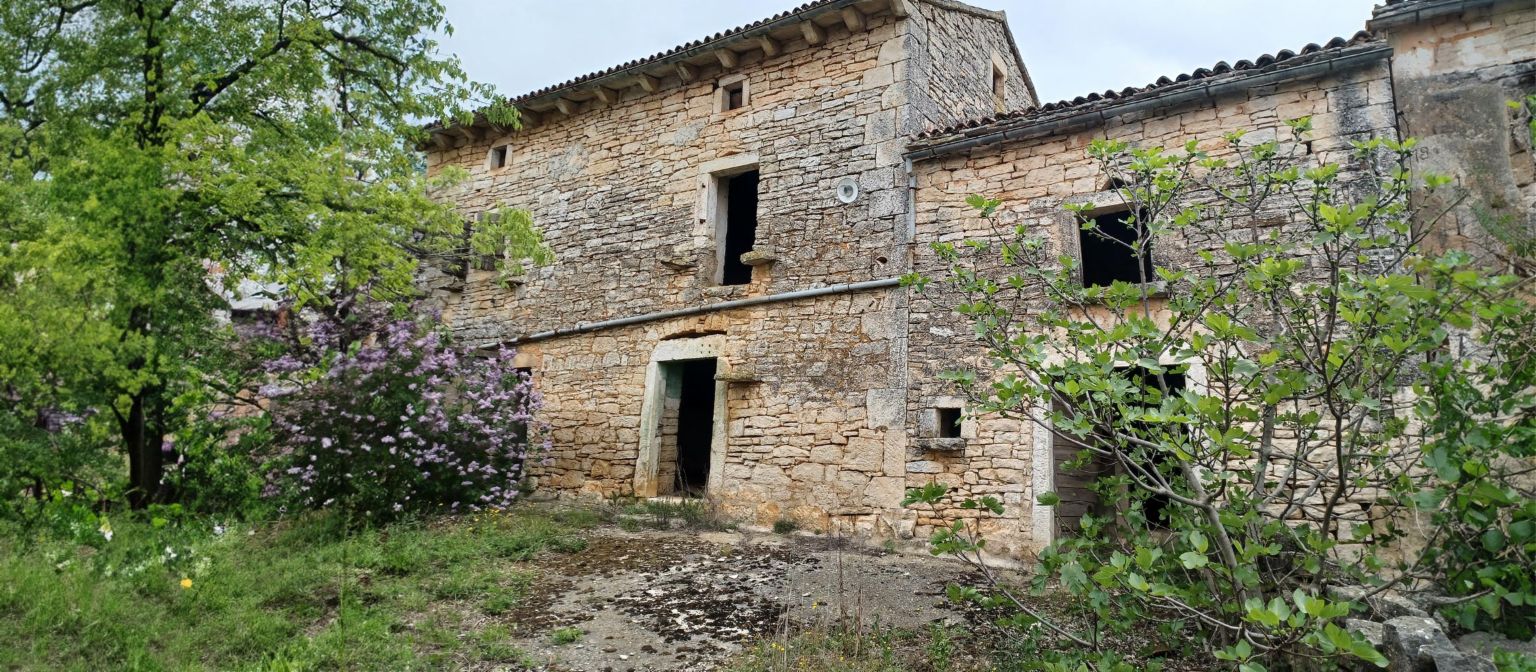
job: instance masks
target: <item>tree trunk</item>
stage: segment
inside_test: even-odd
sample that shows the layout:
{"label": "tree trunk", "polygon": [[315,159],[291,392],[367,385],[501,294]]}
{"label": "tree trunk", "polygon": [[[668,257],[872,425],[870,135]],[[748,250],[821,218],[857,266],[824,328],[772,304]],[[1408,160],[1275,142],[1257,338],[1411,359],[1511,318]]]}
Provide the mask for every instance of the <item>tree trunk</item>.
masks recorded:
{"label": "tree trunk", "polygon": [[123,444],[128,456],[130,471],[128,497],[131,508],[141,510],[159,501],[164,470],[164,461],[160,443],[160,437],[150,436],[146,420],[146,402],[151,393],[145,389],[133,396],[129,413],[120,423]]}

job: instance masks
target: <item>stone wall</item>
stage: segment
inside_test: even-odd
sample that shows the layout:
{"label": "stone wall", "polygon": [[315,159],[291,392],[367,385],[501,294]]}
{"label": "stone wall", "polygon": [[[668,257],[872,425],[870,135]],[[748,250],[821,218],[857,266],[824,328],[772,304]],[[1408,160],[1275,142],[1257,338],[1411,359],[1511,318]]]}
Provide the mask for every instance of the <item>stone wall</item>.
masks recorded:
{"label": "stone wall", "polygon": [[[821,283],[840,283],[889,277],[896,247],[894,229],[905,210],[905,194],[894,176],[905,140],[896,134],[897,104],[886,96],[903,72],[902,22],[884,13],[869,18],[868,30],[851,33],[840,25],[828,27],[824,44],[786,43],[777,57],[749,51],[735,70],[703,70],[692,84],[669,78],[655,94],[631,87],[613,105],[592,104],[571,117],[549,112],[540,123],[514,135],[428,155],[433,171],[452,164],[469,170],[473,177],[450,197],[471,217],[497,204],[529,210],[559,259],[555,265],[532,272],[514,293],[487,277],[475,277],[453,309],[455,329],[474,342],[489,342],[520,334],[737,298],[795,290]],[[777,263],[757,268],[751,286],[716,287],[714,231],[705,185],[712,164],[755,156],[761,177],[757,247],[774,251]],[[743,110],[716,111],[715,83],[725,75],[746,76],[751,101]],[[853,205],[842,205],[834,196],[834,184],[845,176],[859,179],[863,193]],[[490,171],[485,158],[492,145],[510,144],[508,167]]]}
{"label": "stone wall", "polygon": [[[928,248],[930,242],[990,237],[989,228],[964,201],[972,193],[1003,199],[1002,219],[1009,228],[1022,224],[1048,240],[1051,255],[1078,255],[1078,225],[1064,204],[1089,202],[1107,207],[1120,201],[1086,151],[1094,138],[1123,139],[1139,146],[1181,147],[1189,140],[1198,140],[1202,149],[1221,153],[1224,133],[1245,128],[1252,143],[1290,134],[1282,122],[1311,114],[1315,128],[1309,144],[1294,147],[1320,161],[1340,161],[1350,149],[1350,141],[1376,135],[1396,135],[1389,71],[1385,60],[1377,60],[1366,67],[1313,79],[1293,79],[1206,102],[1120,114],[1107,105],[1108,123],[980,148],[917,163],[915,266],[931,276],[940,272]],[[956,497],[994,495],[1006,503],[1005,518],[984,517],[998,553],[1018,552],[1048,544],[1052,528],[1050,511],[1035,512],[1036,466],[1050,466],[1050,440],[1031,422],[988,417],[971,423],[961,450],[923,450],[919,435],[907,463],[907,487],[939,482],[959,489]],[[937,404],[949,403],[953,389],[937,378],[941,371],[980,366],[982,353],[967,323],[949,310],[951,303],[935,290],[911,297],[909,348],[909,427]],[[1219,240],[1183,239],[1153,249],[1156,263],[1178,269],[1201,248],[1221,245]],[[916,521],[919,536],[950,517],[978,517],[978,512],[949,508],[922,514]]]}
{"label": "stone wall", "polygon": [[[889,533],[889,521],[880,520],[902,497],[904,454],[886,445],[902,431],[871,389],[888,387],[892,368],[890,350],[897,323],[889,308],[893,292],[884,290],[750,308],[610,330],[593,336],[564,337],[522,346],[517,363],[534,369],[535,383],[545,396],[544,418],[553,426],[551,463],[536,472],[540,488],[599,496],[631,495],[638,454],[646,369],[657,346],[710,333],[721,340],[720,369],[727,374],[727,442],[720,482],[709,495],[731,517],[765,526],[785,516],[811,529]],[[661,476],[670,479],[671,471],[663,467]]]}
{"label": "stone wall", "polygon": [[1027,73],[1017,58],[1003,13],[975,8],[943,0],[926,0],[914,3],[916,10],[912,13],[910,47],[913,69],[911,95],[912,110],[920,131],[946,127],[964,120],[994,115],[997,111],[991,94],[995,66],[1007,75],[1005,110],[1029,109],[1036,104]]}
{"label": "stone wall", "polygon": [[1420,139],[1416,169],[1455,176],[1469,197],[1463,206],[1441,221],[1430,245],[1498,251],[1500,238],[1536,236],[1536,161],[1532,152],[1530,133],[1507,103],[1536,93],[1536,3],[1505,1],[1494,3],[1429,3],[1458,10],[1417,19],[1413,14],[1393,15],[1394,9],[1413,10],[1412,6],[1384,6],[1371,27],[1384,33],[1395,51],[1392,69],[1404,135]]}
{"label": "stone wall", "polygon": [[[864,31],[822,22],[827,38],[818,46],[799,39],[780,43],[778,55],[743,52],[736,68],[703,67],[693,83],[662,77],[654,94],[630,87],[610,103],[584,102],[569,115],[550,112],[520,132],[429,155],[430,171],[456,166],[468,171],[471,179],[443,197],[454,200],[469,218],[499,206],[528,209],[558,259],[510,286],[481,271],[460,283],[438,276],[445,313],[460,339],[484,345],[582,324],[848,283],[894,278],[905,272],[909,191],[901,153],[921,126],[913,122],[907,92],[913,72],[911,22],[884,12],[867,16]],[[532,367],[554,435],[549,463],[534,472],[541,487],[558,493],[609,496],[633,494],[647,467],[641,453],[648,371],[657,352],[684,342],[719,343],[726,397],[726,446],[709,496],[730,515],[764,525],[786,516],[811,529],[893,535],[905,483],[905,290],[884,287],[543,339],[520,346],[520,364]],[[761,174],[757,247],[775,257],[744,287],[715,284],[715,230],[707,184],[710,173],[755,163]],[[741,110],[717,111],[715,83],[726,77],[746,77],[749,103]],[[848,176],[858,180],[861,194],[848,206],[835,199],[834,184]],[[506,168],[490,170],[487,153],[505,143],[509,148]],[[977,102],[991,100],[990,83],[972,93]],[[956,113],[966,109],[963,92],[951,91]],[[662,412],[657,430],[675,432]],[[671,466],[661,466],[655,478],[670,479]]]}

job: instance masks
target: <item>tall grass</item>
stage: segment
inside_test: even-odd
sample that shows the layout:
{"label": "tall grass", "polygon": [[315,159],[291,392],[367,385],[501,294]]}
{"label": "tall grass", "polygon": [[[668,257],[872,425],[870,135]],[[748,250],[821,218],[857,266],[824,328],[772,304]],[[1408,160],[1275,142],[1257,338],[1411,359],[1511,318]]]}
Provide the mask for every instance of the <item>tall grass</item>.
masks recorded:
{"label": "tall grass", "polygon": [[[0,537],[0,670],[181,670],[430,669],[515,661],[523,654],[510,645],[506,626],[493,618],[515,607],[532,577],[523,563],[541,550],[580,551],[585,542],[573,531],[596,522],[592,516],[518,510],[436,523],[402,523],[383,529],[347,532],[347,526],[328,516],[314,516],[266,527],[211,531],[115,521],[112,541],[89,546],[45,537]],[[465,624],[491,622],[476,629]]]}

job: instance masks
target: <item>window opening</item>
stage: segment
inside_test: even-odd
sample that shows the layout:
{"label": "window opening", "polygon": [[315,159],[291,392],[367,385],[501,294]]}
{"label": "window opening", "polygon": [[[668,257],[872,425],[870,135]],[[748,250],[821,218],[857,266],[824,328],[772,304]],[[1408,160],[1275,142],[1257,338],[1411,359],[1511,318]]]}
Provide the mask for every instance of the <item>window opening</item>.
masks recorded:
{"label": "window opening", "polygon": [[489,167],[493,170],[504,168],[507,164],[509,146],[505,145],[501,145],[491,148],[489,158]]}
{"label": "window opening", "polygon": [[725,221],[719,247],[721,255],[720,266],[720,285],[745,285],[751,283],[752,267],[742,262],[740,256],[753,250],[756,242],[758,207],[759,171],[753,170],[736,175],[719,178],[718,194],[724,197]]}
{"label": "window opening", "polygon": [[1007,76],[1005,72],[994,64],[992,70],[992,93],[995,111],[1000,113],[1006,111],[1006,98]]}
{"label": "window opening", "polygon": [[936,415],[937,425],[936,430],[938,438],[961,438],[962,408],[936,408]]}
{"label": "window opening", "polygon": [[721,112],[744,108],[747,103],[747,95],[746,80],[742,79],[721,85]]}
{"label": "window opening", "polygon": [[1127,209],[1094,216],[1095,229],[1081,229],[1080,236],[1082,282],[1084,287],[1106,287],[1117,281],[1138,284],[1155,280],[1149,240],[1144,240],[1139,251],[1133,247],[1143,236],[1145,228],[1144,216]]}

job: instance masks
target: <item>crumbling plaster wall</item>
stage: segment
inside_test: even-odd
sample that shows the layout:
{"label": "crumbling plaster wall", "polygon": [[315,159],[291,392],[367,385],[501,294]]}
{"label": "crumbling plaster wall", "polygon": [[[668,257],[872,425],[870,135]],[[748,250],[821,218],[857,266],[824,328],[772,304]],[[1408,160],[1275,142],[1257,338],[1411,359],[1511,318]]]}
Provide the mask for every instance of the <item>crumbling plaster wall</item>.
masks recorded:
{"label": "crumbling plaster wall", "polygon": [[[1502,0],[1492,3],[1458,3],[1466,9],[1413,21],[1380,20],[1372,25],[1385,33],[1394,50],[1392,71],[1403,133],[1420,140],[1416,169],[1456,177],[1468,198],[1449,216],[1440,221],[1428,244],[1445,249],[1460,247],[1498,253],[1500,236],[1513,232],[1527,237],[1536,235],[1536,160],[1533,156],[1529,131],[1507,104],[1536,93],[1536,2]],[[1430,208],[1450,205],[1444,199],[1424,203]]]}
{"label": "crumbling plaster wall", "polygon": [[[1005,201],[1001,214],[1007,228],[1022,224],[1049,241],[1050,256],[1078,254],[1077,225],[1064,204],[1090,202],[1103,207],[1120,201],[1086,151],[1094,138],[1124,139],[1138,146],[1180,147],[1193,138],[1207,151],[1223,151],[1223,134],[1240,129],[1251,130],[1250,142],[1290,137],[1282,121],[1312,115],[1315,129],[1310,135],[1312,160],[1343,161],[1350,150],[1350,141],[1377,135],[1395,136],[1393,99],[1387,65],[1384,59],[1362,69],[1260,87],[1210,102],[1144,111],[1112,117],[1108,124],[983,147],[917,163],[916,233],[914,243],[917,270],[938,277],[942,269],[927,248],[931,242],[990,237],[989,228],[964,201],[969,194],[981,194]],[[1049,441],[1038,441],[1046,436],[1030,422],[983,416],[967,430],[963,448],[952,451],[925,450],[921,436],[915,436],[906,467],[908,488],[938,482],[958,489],[951,499],[990,495],[1002,499],[1008,510],[1002,518],[948,505],[916,515],[914,532],[920,537],[953,518],[980,518],[995,552],[1004,555],[1039,548],[1050,542],[1051,512],[1035,510],[1037,465],[1049,464]],[[944,370],[983,367],[983,352],[965,321],[951,311],[953,299],[933,288],[910,298],[909,376],[912,381],[907,425],[921,431],[919,418],[955,392],[937,376]],[[1202,249],[1220,247],[1222,240],[1187,239],[1152,250],[1157,263],[1178,269]]]}

